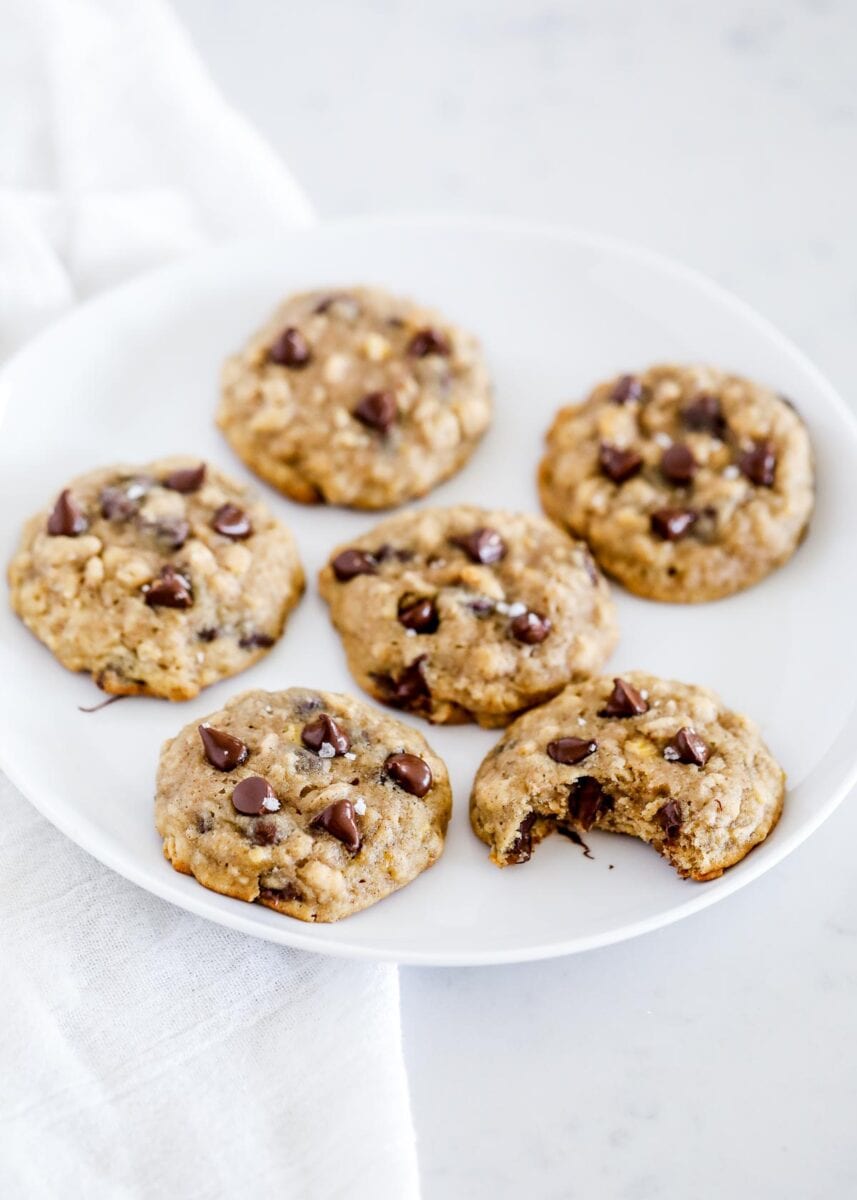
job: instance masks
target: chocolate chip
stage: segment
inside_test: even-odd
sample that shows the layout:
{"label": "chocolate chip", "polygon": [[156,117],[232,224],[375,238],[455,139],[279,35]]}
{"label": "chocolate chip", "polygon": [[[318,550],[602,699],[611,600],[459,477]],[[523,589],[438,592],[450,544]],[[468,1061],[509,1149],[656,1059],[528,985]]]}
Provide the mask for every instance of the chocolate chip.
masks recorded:
{"label": "chocolate chip", "polygon": [[637,452],[630,448],[621,448],[608,443],[602,443],[599,450],[599,466],[602,473],[617,484],[623,483],[638,473],[642,466],[642,458]]}
{"label": "chocolate chip", "polygon": [[[345,754],[350,748],[350,741],[346,733],[334,719],[325,713],[321,713],[302,729],[301,737],[304,746],[318,753],[323,757],[333,757]],[[333,750],[333,754],[321,754],[325,744]]]}
{"label": "chocolate chip", "polygon": [[422,707],[422,702],[431,695],[422,670],[427,656],[421,655],[410,664],[395,678],[388,676],[375,677],[388,693],[387,699],[390,704],[402,708]]}
{"label": "chocolate chip", "polygon": [[437,631],[439,624],[439,617],[435,603],[433,599],[415,597],[408,594],[400,599],[398,607],[398,621],[407,629],[413,630],[420,634],[430,634]]}
{"label": "chocolate chip", "polygon": [[445,335],[440,331],[433,328],[425,328],[415,333],[408,344],[407,352],[411,357],[422,358],[431,355],[448,356],[451,352],[451,346]]}
{"label": "chocolate chip", "polygon": [[398,786],[408,793],[421,798],[425,796],[432,786],[433,778],[431,770],[427,763],[420,757],[409,753],[398,753],[388,756],[383,767],[386,772]]}
{"label": "chocolate chip", "polygon": [[370,555],[377,563],[393,560],[400,562],[410,562],[414,557],[414,551],[403,548],[396,548],[388,543],[384,543]]}
{"label": "chocolate chip", "polygon": [[577,831],[558,824],[557,831],[582,849],[585,859],[595,860],[587,844]]}
{"label": "chocolate chip", "polygon": [[100,495],[100,513],[105,519],[115,521],[126,521],[135,515],[139,507],[139,500],[128,495],[126,488],[121,486],[111,486],[103,489]]}
{"label": "chocolate chip", "polygon": [[219,629],[215,627],[207,627],[200,629],[197,633],[197,639],[205,643],[209,643],[215,640],[219,635]]}
{"label": "chocolate chip", "polygon": [[664,508],[652,513],[650,519],[651,531],[662,540],[677,541],[686,535],[697,521],[698,514],[694,509]]}
{"label": "chocolate chip", "polygon": [[738,466],[742,473],[752,482],[756,485],[770,487],[774,484],[777,461],[775,448],[772,442],[768,440],[755,440],[751,448],[741,453],[738,458]]}
{"label": "chocolate chip", "polygon": [[264,812],[275,812],[281,807],[273,790],[267,780],[259,776],[250,776],[240,781],[232,792],[232,803],[236,811],[244,815],[256,816]]}
{"label": "chocolate chip", "polygon": [[524,818],[519,827],[516,837],[506,855],[507,864],[519,864],[529,860],[532,853],[532,829],[538,816],[534,811]]}
{"label": "chocolate chip", "polygon": [[642,382],[633,375],[627,374],[619,378],[611,390],[610,397],[613,403],[622,405],[634,401],[638,401],[643,398],[644,390]]}
{"label": "chocolate chip", "polygon": [[685,485],[691,482],[697,470],[697,463],[691,450],[685,443],[674,442],[663,453],[660,464],[661,473],[669,482],[681,485]]}
{"label": "chocolate chip", "polygon": [[190,581],[170,564],[165,564],[154,581],[143,588],[146,604],[151,607],[160,606],[181,609],[189,608],[194,603]]}
{"label": "chocolate chip", "polygon": [[187,520],[180,518],[165,518],[158,519],[151,528],[157,541],[168,550],[177,550],[182,548],[190,534],[190,526]]}
{"label": "chocolate chip", "polygon": [[710,749],[702,737],[689,727],[682,727],[664,750],[663,755],[667,761],[694,764],[700,767],[704,767],[710,756]]}
{"label": "chocolate chip", "polygon": [[475,600],[469,601],[467,607],[480,619],[484,619],[495,611],[495,602],[487,597],[477,597]]}
{"label": "chocolate chip", "polygon": [[280,902],[300,900],[304,897],[301,889],[294,883],[290,881],[276,888],[260,888],[258,899],[261,901],[267,901],[275,905]]}
{"label": "chocolate chip", "polygon": [[249,755],[249,749],[241,740],[225,732],[201,723],[198,728],[206,758],[211,765],[217,769],[224,772],[232,770],[246,761]]}
{"label": "chocolate chip", "polygon": [[575,781],[569,794],[568,803],[568,814],[570,819],[580,825],[585,831],[591,828],[600,814],[613,808],[613,799],[604,792],[600,784],[592,777],[584,776]]}
{"label": "chocolate chip", "polygon": [[717,396],[705,393],[701,393],[688,405],[682,410],[682,421],[686,428],[693,431],[706,432],[722,440],[727,428],[720,400]]}
{"label": "chocolate chip", "polygon": [[663,831],[668,842],[675,841],[680,831],[682,820],[681,809],[677,802],[670,800],[655,814],[655,820],[660,826]]}
{"label": "chocolate chip", "polygon": [[375,391],[364,396],[353,411],[354,417],[365,425],[382,433],[387,433],[396,421],[398,416],[398,406],[395,395],[389,391]]}
{"label": "chocolate chip", "polygon": [[163,482],[164,487],[182,494],[189,494],[198,491],[205,479],[206,469],[205,463],[200,463],[197,467],[176,469],[166,476]]}
{"label": "chocolate chip", "polygon": [[250,519],[244,510],[230,503],[226,503],[216,511],[212,520],[212,526],[215,531],[233,540],[241,540],[250,536],[254,532]]}
{"label": "chocolate chip", "polygon": [[547,744],[546,751],[550,758],[563,765],[573,765],[582,761],[596,751],[598,743],[594,740],[568,736],[551,741]]}
{"label": "chocolate chip", "polygon": [[243,635],[239,640],[239,647],[243,649],[260,648],[269,648],[274,645],[276,639],[272,636],[263,632],[256,631]]}
{"label": "chocolate chip", "polygon": [[348,800],[340,800],[328,806],[317,815],[311,822],[312,827],[323,829],[344,844],[349,851],[354,853],[359,850],[361,843],[360,833],[356,822],[353,804]]}
{"label": "chocolate chip", "polygon": [[451,543],[464,550],[474,562],[486,565],[491,565],[503,559],[507,552],[507,547],[499,533],[495,530],[483,527],[474,530],[469,533],[449,538]]}
{"label": "chocolate chip", "polygon": [[642,714],[648,711],[649,706],[647,701],[636,688],[619,677],[614,679],[614,687],[603,709],[597,714],[602,717],[613,718],[624,718]]}
{"label": "chocolate chip", "polygon": [[515,639],[527,645],[539,644],[547,638],[552,626],[550,619],[543,615],[533,611],[528,611],[515,617],[510,624],[510,631]]}
{"label": "chocolate chip", "polygon": [[71,494],[70,489],[66,489],[61,492],[47,521],[47,533],[52,536],[77,536],[88,529],[88,522],[83,512]]}
{"label": "chocolate chip", "polygon": [[377,562],[373,556],[361,550],[353,549],[346,549],[338,554],[331,562],[332,569],[339,582],[346,582],[360,575],[373,575],[377,573]]}
{"label": "chocolate chip", "polygon": [[252,844],[260,846],[270,846],[277,845],[282,839],[282,834],[276,821],[272,819],[261,819],[255,821],[248,834],[248,838]]}
{"label": "chocolate chip", "polygon": [[306,366],[310,360],[311,354],[308,344],[302,333],[296,327],[287,327],[272,345],[268,353],[268,360],[276,364],[292,368],[301,368]]}

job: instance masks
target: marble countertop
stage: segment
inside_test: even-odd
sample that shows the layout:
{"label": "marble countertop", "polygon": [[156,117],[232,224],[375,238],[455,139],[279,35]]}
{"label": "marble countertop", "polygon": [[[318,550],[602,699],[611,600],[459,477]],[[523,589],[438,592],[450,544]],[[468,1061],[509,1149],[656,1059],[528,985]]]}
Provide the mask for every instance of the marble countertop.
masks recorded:
{"label": "marble countertop", "polygon": [[[815,359],[846,397],[852,396],[854,330],[857,317],[857,76],[857,5],[847,0],[726,0],[706,6],[689,0],[481,0],[436,0],[430,5],[384,0],[335,0],[303,5],[257,0],[238,5],[176,0],[176,6],[221,87],[281,151],[323,216],[416,208],[508,214],[607,232],[661,250],[705,271],[759,308]],[[564,960],[511,968],[401,971],[405,1037],[426,1200],[475,1196],[646,1200],[657,1197],[847,1197],[857,1193],[857,876],[850,855],[857,838],[857,803],[853,796],[807,844],[768,876],[713,909],[643,939]]]}

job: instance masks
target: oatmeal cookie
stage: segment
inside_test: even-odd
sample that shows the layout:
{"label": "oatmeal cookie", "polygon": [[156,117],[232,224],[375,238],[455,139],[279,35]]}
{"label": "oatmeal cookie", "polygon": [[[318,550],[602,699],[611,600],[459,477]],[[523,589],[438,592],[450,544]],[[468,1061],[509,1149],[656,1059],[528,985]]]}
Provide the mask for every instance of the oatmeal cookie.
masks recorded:
{"label": "oatmeal cookie", "polygon": [[766,838],[781,816],[786,777],[762,741],[758,728],[747,718],[726,709],[716,695],[702,687],[661,679],[640,671],[571,685],[551,702],[520,717],[480,765],[471,796],[471,820],[475,833],[491,847],[491,858],[500,867],[528,860],[534,845],[554,830],[578,836],[592,829],[629,834],[651,844],[682,876],[702,881],[716,878]]}
{"label": "oatmeal cookie", "polygon": [[572,677],[600,670],[617,641],[616,615],[608,587],[582,542],[575,542],[542,517],[463,506],[411,512],[387,519],[368,533],[337,549],[320,575],[320,592],[330,606],[332,620],[342,638],[352,674],[364,689],[383,702],[415,712],[438,724],[475,720],[485,726],[504,725],[519,712],[556,694]]}
{"label": "oatmeal cookie", "polygon": [[101,688],[118,695],[149,694],[179,701],[195,696],[201,688],[244,669],[264,655],[280,636],[286,619],[303,592],[304,576],[292,535],[252,493],[212,466],[193,458],[168,458],[137,467],[120,466],[97,469],[72,481],[59,495],[51,509],[30,519],[9,569],[12,607],[35,634],[69,670],[90,673]]}
{"label": "oatmeal cookie", "polygon": [[232,446],[250,468],[294,500],[375,509],[394,506],[424,494],[465,464],[490,422],[492,402],[488,375],[476,340],[438,314],[378,289],[353,288],[346,290],[302,293],[288,298],[241,352],[226,361],[217,422]]}
{"label": "oatmeal cookie", "polygon": [[177,871],[192,875],[207,888],[308,921],[331,922],[370,906],[411,881],[440,857],[451,809],[451,793],[446,767],[419,732],[349,696],[294,688],[281,692],[247,691],[201,722],[193,721],[163,747],[158,771],[155,810],[165,856]]}
{"label": "oatmeal cookie", "polygon": [[717,599],[751,586],[791,558],[807,527],[814,501],[813,455],[806,427],[789,401],[763,386],[709,367],[663,365],[601,383],[584,403],[561,409],[552,425],[540,471],[540,488],[544,510],[556,521],[587,540],[599,564],[632,592],[658,601],[693,602]]}

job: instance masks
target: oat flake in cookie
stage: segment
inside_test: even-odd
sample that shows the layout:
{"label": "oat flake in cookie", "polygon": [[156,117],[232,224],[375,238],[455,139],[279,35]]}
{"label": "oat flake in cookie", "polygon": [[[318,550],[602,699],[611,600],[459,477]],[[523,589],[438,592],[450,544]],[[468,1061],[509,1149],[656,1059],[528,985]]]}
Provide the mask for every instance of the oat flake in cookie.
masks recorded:
{"label": "oat flake in cookie", "polygon": [[280,692],[248,691],[232,699],[222,710],[189,724],[163,747],[157,776],[156,821],[166,857],[177,871],[194,875],[206,888],[247,901],[255,901],[301,920],[330,922],[364,909],[411,881],[440,857],[451,810],[451,793],[446,767],[419,732],[349,696],[295,688]]}
{"label": "oat flake in cookie", "polygon": [[526,861],[539,841],[554,830],[579,835],[593,829],[629,834],[654,846],[682,876],[704,881],[717,877],[767,837],[781,815],[786,779],[750,720],[725,708],[719,698],[705,688],[657,678],[642,672],[630,672],[620,678],[606,677],[571,686],[549,703],[520,717],[480,765],[471,796],[471,820],[475,833],[491,847],[491,857],[500,867]]}
{"label": "oat flake in cookie", "polygon": [[252,470],[295,500],[375,509],[394,506],[427,492],[465,464],[490,422],[492,406],[489,378],[476,340],[440,315],[378,289],[354,288],[300,294],[287,299],[244,349],[225,363],[217,422],[236,451]]}
{"label": "oat flake in cookie", "polygon": [[548,515],[588,541],[601,566],[631,591],[653,599],[681,602],[711,601],[753,585],[791,557],[807,527],[814,501],[813,455],[806,427],[791,403],[765,387],[709,367],[664,365],[600,384],[584,403],[561,409],[550,430],[540,472],[541,499]]}
{"label": "oat flake in cookie", "polygon": [[332,620],[343,640],[352,674],[364,689],[383,702],[446,724],[474,720],[485,726],[504,725],[519,712],[556,694],[572,677],[600,670],[617,641],[616,618],[608,587],[583,544],[574,541],[542,517],[463,506],[410,512],[387,519],[368,533],[335,550],[320,575],[320,592],[330,607]]}
{"label": "oat flake in cookie", "polygon": [[195,696],[201,688],[244,669],[265,654],[281,635],[287,616],[302,594],[304,577],[292,535],[252,493],[199,458],[168,458],[136,467],[118,466],[95,470],[74,480],[55,499],[51,508],[28,521],[9,571],[12,607],[66,668],[91,674],[101,688],[117,695],[145,693],[179,701]]}

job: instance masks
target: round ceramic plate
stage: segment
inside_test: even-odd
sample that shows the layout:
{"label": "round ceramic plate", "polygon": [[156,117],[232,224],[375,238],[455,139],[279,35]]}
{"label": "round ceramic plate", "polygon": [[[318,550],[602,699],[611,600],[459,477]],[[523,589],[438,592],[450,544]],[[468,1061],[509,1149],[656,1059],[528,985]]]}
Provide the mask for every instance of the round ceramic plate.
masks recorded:
{"label": "round ceramic plate", "polygon": [[97,465],[189,451],[250,480],[213,425],[220,365],[288,291],[361,282],[383,285],[437,306],[481,337],[497,386],[496,422],[468,467],[423,503],[469,502],[538,511],[534,474],[553,411],[605,376],[661,360],[708,361],[762,380],[793,398],[808,423],[818,457],[818,505],[809,537],[788,566],[745,594],[712,604],[679,607],[638,600],[618,591],[622,638],[611,665],[616,671],[634,667],[711,686],[732,706],[753,716],[790,779],[784,815],[769,840],[719,880],[704,884],[681,881],[654,851],[631,839],[595,833],[589,860],[565,838],[547,839],[528,864],[500,872],[470,830],[467,809],[472,774],[498,735],[469,727],[420,727],[450,766],[456,803],[444,857],[414,883],[373,908],[334,925],[310,925],[208,891],[166,864],[153,825],[153,783],[160,744],[183,724],[216,709],[239,689],[301,686],[356,691],[313,581],[331,546],[373,525],[374,515],[294,505],[259,483],[269,503],[297,535],[311,585],[284,638],[262,663],[182,704],[135,697],[90,715],[77,710],[100,699],[91,681],[64,671],[6,608],[0,616],[0,753],[6,773],[51,821],[94,856],[148,890],[202,916],[271,940],[327,953],[423,964],[470,964],[535,959],[595,947],[656,928],[715,903],[770,869],[813,831],[843,797],[855,776],[857,733],[851,647],[857,576],[857,426],[842,402],[813,366],[767,323],[707,280],[657,257],[601,238],[490,222],[377,219],[296,232],[276,244],[245,244],[210,252],[148,276],[84,306],[30,344],[2,373],[3,560],[9,560],[23,518],[49,502],[65,479]]}

